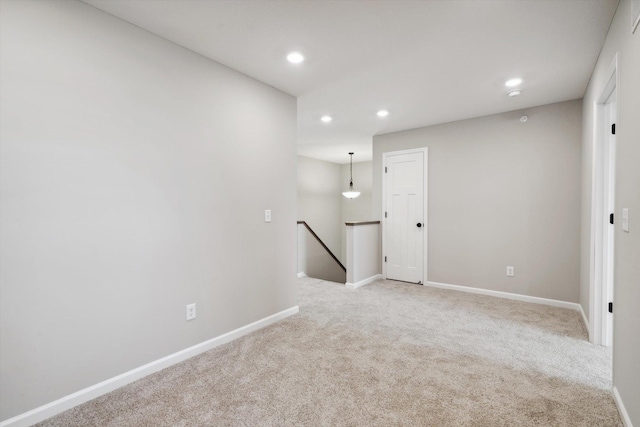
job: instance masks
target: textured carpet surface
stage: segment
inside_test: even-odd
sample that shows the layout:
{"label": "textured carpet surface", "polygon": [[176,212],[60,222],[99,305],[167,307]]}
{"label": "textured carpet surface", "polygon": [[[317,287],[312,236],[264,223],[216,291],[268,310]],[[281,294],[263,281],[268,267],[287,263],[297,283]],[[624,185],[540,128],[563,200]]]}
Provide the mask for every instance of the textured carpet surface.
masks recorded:
{"label": "textured carpet surface", "polygon": [[38,424],[44,426],[469,426],[623,426],[610,393],[610,350],[589,343],[579,315],[576,311],[383,280],[353,291],[337,284],[313,279],[300,279],[299,314],[157,373]]}

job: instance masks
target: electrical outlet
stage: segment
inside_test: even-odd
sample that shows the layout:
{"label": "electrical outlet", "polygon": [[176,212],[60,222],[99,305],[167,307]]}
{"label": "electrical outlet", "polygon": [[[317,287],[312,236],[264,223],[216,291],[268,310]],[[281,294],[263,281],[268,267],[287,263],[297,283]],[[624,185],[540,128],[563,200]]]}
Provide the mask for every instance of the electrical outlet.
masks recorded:
{"label": "electrical outlet", "polygon": [[196,304],[194,303],[186,306],[186,320],[192,320],[196,318]]}
{"label": "electrical outlet", "polygon": [[515,275],[515,267],[513,266],[507,266],[506,269],[506,275],[510,277],[514,277]]}

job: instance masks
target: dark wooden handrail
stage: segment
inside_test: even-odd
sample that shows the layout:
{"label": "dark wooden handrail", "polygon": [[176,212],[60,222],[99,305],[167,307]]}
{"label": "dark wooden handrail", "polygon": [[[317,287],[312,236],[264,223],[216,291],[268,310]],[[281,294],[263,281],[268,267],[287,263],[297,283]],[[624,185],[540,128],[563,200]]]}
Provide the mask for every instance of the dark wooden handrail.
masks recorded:
{"label": "dark wooden handrail", "polygon": [[338,259],[332,252],[323,242],[319,237],[310,227],[305,221],[297,221],[297,224],[303,224],[307,229],[315,238],[329,254],[338,264],[341,268],[342,270],[346,272],[346,268]]}
{"label": "dark wooden handrail", "polygon": [[348,222],[345,222],[345,225],[348,226],[358,226],[367,225],[380,224],[380,221],[352,221]]}

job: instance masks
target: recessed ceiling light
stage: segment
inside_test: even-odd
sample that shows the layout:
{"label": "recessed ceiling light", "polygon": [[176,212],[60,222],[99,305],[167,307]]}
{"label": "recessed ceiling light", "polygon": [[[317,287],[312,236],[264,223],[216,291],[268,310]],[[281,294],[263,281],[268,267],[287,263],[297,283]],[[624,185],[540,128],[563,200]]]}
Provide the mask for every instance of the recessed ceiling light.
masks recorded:
{"label": "recessed ceiling light", "polygon": [[287,55],[287,60],[292,63],[294,64],[298,64],[304,61],[304,57],[301,53],[297,52],[292,52]]}
{"label": "recessed ceiling light", "polygon": [[389,112],[386,110],[380,110],[377,112],[377,116],[381,117],[385,117],[388,116]]}
{"label": "recessed ceiling light", "polygon": [[508,87],[513,87],[518,86],[521,82],[522,84],[522,79],[518,78],[514,78],[509,80],[504,84]]}
{"label": "recessed ceiling light", "polygon": [[321,119],[322,122],[328,123],[332,121],[332,117],[325,115],[326,116],[322,116]]}
{"label": "recessed ceiling light", "polygon": [[508,92],[508,96],[511,97],[517,96],[521,94],[521,91],[516,89],[517,90],[512,90]]}

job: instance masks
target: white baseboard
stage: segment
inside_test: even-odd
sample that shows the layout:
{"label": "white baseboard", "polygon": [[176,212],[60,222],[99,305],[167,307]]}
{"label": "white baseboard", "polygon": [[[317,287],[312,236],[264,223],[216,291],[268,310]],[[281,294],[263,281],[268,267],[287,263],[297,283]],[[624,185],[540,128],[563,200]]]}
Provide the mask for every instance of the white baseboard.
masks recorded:
{"label": "white baseboard", "polygon": [[632,423],[624,405],[621,397],[615,385],[612,390],[613,397],[621,417],[623,421],[624,427],[633,427]]}
{"label": "white baseboard", "polygon": [[308,276],[303,272],[298,272],[297,275],[298,278],[303,278]]}
{"label": "white baseboard", "polygon": [[368,284],[382,279],[382,275],[381,274],[377,274],[375,275],[370,277],[362,280],[355,283],[348,283],[350,282],[345,283],[345,286],[349,289],[355,289]]}
{"label": "white baseboard", "polygon": [[583,308],[577,303],[576,303],[544,298],[498,291],[484,289],[464,286],[447,284],[443,283],[429,281],[424,284],[427,286],[443,289],[453,290],[471,293],[491,296],[501,298],[533,303],[565,308],[579,311]]}
{"label": "white baseboard", "polygon": [[590,342],[591,340],[591,333],[588,320],[582,306],[580,304],[579,306],[579,310],[581,314],[584,326],[585,326],[587,333],[587,335]]}
{"label": "white baseboard", "polygon": [[299,307],[295,306],[277,313],[214,338],[195,345],[129,371],[89,387],[37,408],[1,422],[0,427],[27,427],[37,423],[130,383],[216,347],[227,343],[299,312]]}

